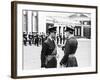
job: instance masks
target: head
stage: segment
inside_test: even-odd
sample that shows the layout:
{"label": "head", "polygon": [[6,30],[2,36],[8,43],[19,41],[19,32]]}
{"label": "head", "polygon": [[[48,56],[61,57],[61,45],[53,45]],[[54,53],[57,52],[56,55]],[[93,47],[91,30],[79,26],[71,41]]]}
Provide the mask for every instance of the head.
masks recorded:
{"label": "head", "polygon": [[66,30],[65,35],[66,38],[70,36],[70,34],[68,30],[67,32]]}
{"label": "head", "polygon": [[70,37],[68,36],[73,35],[74,31],[74,28],[70,27],[67,27],[65,31],[65,37]]}
{"label": "head", "polygon": [[56,27],[52,27],[48,29],[49,31],[49,36],[51,36],[51,38],[55,39],[56,35]]}
{"label": "head", "polygon": [[55,39],[56,35],[56,31],[52,31],[54,32],[50,32],[50,34],[51,38]]}

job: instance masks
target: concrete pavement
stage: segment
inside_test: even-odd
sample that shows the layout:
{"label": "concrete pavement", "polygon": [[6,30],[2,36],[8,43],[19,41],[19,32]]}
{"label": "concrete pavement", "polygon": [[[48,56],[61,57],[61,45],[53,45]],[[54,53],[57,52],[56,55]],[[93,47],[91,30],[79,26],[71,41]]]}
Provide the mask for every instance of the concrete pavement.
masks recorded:
{"label": "concrete pavement", "polygon": [[[41,48],[43,47],[39,46],[39,47],[33,45],[31,46],[27,45],[29,46],[23,46],[23,60],[22,58],[23,62],[23,68],[27,70],[28,69],[36,69],[40,68],[41,64],[40,56],[41,54]],[[81,67],[86,67],[91,65],[91,40],[89,39],[78,39],[78,48],[75,54],[76,57],[78,62],[78,66]],[[57,66],[59,69],[59,63],[62,58],[64,53],[62,52],[64,51],[60,50],[62,49],[57,47],[58,56],[57,60],[58,64]]]}

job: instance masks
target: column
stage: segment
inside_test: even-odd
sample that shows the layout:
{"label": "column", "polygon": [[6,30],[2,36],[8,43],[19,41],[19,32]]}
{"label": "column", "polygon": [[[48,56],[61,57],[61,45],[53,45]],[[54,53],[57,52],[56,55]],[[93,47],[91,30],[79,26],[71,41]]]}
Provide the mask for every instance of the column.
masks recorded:
{"label": "column", "polygon": [[32,15],[33,22],[33,26],[32,31],[34,32],[38,32],[37,19],[37,12],[32,11],[34,12],[32,12],[33,16]]}
{"label": "column", "polygon": [[23,30],[22,28],[23,32],[28,32],[28,28],[27,15],[27,11],[23,11],[23,16],[22,21],[23,19],[22,23],[23,27],[22,25]]}
{"label": "column", "polygon": [[32,32],[32,11],[28,11],[28,33]]}
{"label": "column", "polygon": [[54,26],[56,26],[56,31],[58,35],[59,33],[59,27],[57,23],[55,23]]}
{"label": "column", "polygon": [[83,34],[83,30],[84,24],[83,26],[83,22],[82,20],[81,31],[81,37],[85,36]]}
{"label": "column", "polygon": [[59,34],[59,26],[57,24],[57,34]]}

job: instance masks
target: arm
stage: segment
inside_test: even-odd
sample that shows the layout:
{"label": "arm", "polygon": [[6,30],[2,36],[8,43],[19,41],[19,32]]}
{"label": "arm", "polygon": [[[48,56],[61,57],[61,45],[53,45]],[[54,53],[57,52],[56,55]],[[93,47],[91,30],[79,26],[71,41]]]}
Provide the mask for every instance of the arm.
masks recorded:
{"label": "arm", "polygon": [[78,43],[76,39],[72,38],[69,40],[68,39],[66,46],[65,45],[64,55],[60,63],[62,65],[63,64],[67,64],[65,63],[69,60],[68,59],[69,54],[75,54],[77,47]]}
{"label": "arm", "polygon": [[66,45],[64,47],[64,55],[60,63],[60,65],[66,64],[67,60],[68,62],[68,57],[71,51],[69,41],[67,41]]}
{"label": "arm", "polygon": [[45,66],[46,56],[45,58],[47,51],[47,44],[45,43],[43,43],[43,45],[41,53],[41,67],[45,67],[46,65]]}

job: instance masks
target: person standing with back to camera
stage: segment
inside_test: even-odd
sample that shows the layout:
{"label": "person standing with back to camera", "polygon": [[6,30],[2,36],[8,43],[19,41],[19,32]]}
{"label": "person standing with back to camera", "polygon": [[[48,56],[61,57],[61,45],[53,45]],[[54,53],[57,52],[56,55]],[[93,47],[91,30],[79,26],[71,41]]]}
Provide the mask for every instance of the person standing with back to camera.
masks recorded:
{"label": "person standing with back to camera", "polygon": [[41,68],[56,68],[57,66],[57,61],[56,57],[57,53],[57,48],[55,43],[56,31],[56,27],[53,27],[49,26],[48,31],[49,31],[49,35],[45,41],[44,41],[41,52]]}
{"label": "person standing with back to camera", "polygon": [[75,56],[75,52],[76,52],[78,46],[78,42],[74,36],[73,34],[74,32],[74,28],[72,26],[68,26],[65,31],[66,35],[64,36],[66,36],[66,40],[64,46],[63,45],[62,50],[64,50],[64,55],[60,63],[61,68],[62,66],[65,67],[77,67],[78,66],[77,61]]}

